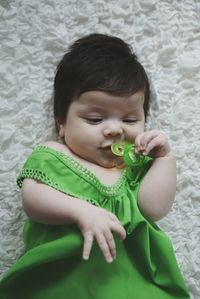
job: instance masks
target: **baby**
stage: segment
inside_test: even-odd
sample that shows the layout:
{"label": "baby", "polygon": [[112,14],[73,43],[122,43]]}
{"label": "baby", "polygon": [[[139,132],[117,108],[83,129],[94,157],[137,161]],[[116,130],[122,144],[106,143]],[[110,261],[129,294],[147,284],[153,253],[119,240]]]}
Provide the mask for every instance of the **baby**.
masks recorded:
{"label": "baby", "polygon": [[[92,34],[78,40],[71,46],[58,65],[54,83],[54,112],[56,124],[62,143],[51,141],[37,147],[28,159],[18,178],[18,185],[22,187],[23,207],[29,218],[25,224],[24,233],[26,252],[6,274],[0,285],[0,299],[25,299],[29,298],[40,299],[49,298],[114,299],[131,298],[144,299],[151,298],[160,299],[189,298],[168,237],[160,230],[154,222],[164,217],[169,211],[174,201],[176,185],[176,159],[165,135],[158,130],[144,131],[145,120],[149,109],[149,83],[145,70],[127,44],[119,38],[100,34]],[[113,144],[126,141],[135,145],[130,154],[144,157],[148,156],[153,159],[142,159],[140,165],[127,165],[122,156],[113,154],[112,148]]]}

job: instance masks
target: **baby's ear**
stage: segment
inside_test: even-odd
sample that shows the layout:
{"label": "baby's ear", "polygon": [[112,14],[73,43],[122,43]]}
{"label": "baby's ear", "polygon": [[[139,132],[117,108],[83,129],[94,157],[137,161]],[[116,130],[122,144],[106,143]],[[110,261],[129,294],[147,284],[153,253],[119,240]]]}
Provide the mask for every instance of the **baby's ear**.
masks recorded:
{"label": "baby's ear", "polygon": [[59,135],[62,139],[63,138],[65,134],[65,126],[62,124],[57,123]]}

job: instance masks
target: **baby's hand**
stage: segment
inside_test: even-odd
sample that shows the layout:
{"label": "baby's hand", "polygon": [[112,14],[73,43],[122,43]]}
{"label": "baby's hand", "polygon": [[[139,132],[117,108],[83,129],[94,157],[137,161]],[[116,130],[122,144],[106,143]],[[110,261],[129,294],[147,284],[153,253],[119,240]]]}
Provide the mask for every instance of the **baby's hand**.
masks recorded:
{"label": "baby's hand", "polygon": [[115,243],[112,232],[116,232],[120,236],[121,240],[124,240],[126,236],[125,230],[116,216],[112,213],[104,209],[88,204],[82,208],[81,212],[78,217],[77,223],[82,233],[84,238],[83,255],[83,259],[87,260],[89,258],[94,238],[96,240],[107,262],[112,262],[116,257],[116,248]]}
{"label": "baby's hand", "polygon": [[168,155],[170,151],[170,147],[166,137],[162,132],[155,130],[150,131],[144,132],[138,135],[135,140],[135,152],[138,154],[148,155],[155,158],[164,157]]}

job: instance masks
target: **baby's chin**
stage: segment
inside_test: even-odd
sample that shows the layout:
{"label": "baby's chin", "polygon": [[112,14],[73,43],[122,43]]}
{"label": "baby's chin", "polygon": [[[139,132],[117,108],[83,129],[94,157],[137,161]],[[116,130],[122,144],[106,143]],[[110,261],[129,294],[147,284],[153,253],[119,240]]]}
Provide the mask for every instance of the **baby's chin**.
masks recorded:
{"label": "baby's chin", "polygon": [[97,164],[102,167],[110,169],[111,168],[124,168],[124,164],[122,160],[123,159],[114,159],[112,160],[103,160],[98,162]]}

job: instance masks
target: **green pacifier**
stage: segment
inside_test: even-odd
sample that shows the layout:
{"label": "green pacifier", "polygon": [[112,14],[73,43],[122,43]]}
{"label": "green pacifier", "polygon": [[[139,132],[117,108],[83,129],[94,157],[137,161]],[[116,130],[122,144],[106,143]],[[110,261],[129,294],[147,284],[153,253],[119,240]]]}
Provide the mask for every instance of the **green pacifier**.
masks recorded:
{"label": "green pacifier", "polygon": [[124,156],[124,151],[127,146],[132,145],[127,141],[121,141],[123,142],[112,143],[111,148],[112,153],[116,155],[116,156],[120,156],[120,157]]}
{"label": "green pacifier", "polygon": [[135,145],[125,140],[121,142],[114,143],[111,145],[111,149],[112,153],[116,155],[116,156],[123,157],[125,164],[132,167],[135,166],[141,166],[145,163],[151,160],[152,160],[152,158],[147,156],[141,155],[135,153]]}

